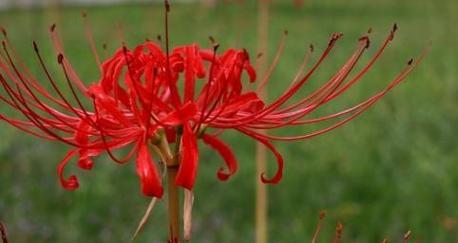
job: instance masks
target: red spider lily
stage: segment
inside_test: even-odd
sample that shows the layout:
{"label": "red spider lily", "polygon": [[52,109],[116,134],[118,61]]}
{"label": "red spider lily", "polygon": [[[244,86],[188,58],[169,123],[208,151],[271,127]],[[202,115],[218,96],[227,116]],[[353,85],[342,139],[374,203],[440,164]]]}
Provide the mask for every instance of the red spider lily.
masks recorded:
{"label": "red spider lily", "polygon": [[[347,60],[323,86],[295,102],[289,102],[295,97],[333,50],[342,34],[333,34],[326,48],[308,70],[303,71],[314,48],[311,48],[291,85],[277,98],[269,103],[260,99],[257,94],[264,89],[277,62],[284,44],[280,44],[280,51],[257,90],[250,89],[250,83],[255,82],[256,75],[246,50],[230,49],[222,53],[218,53],[219,45],[212,39],[213,49],[202,49],[195,44],[178,47],[169,51],[168,31],[166,27],[166,43],[164,51],[158,44],[148,41],[132,49],[124,45],[116,51],[114,55],[101,63],[92,40],[91,45],[101,71],[101,77],[97,83],[87,86],[81,80],[65,56],[54,25],[49,29],[57,54],[57,61],[61,68],[72,97],[66,97],[49,71],[41,55],[37,44],[33,43],[37,59],[53,91],[46,89],[30,72],[17,55],[5,32],[0,61],[0,78],[4,91],[0,98],[4,104],[18,111],[23,118],[10,117],[1,113],[0,118],[15,127],[37,137],[62,142],[73,147],[58,166],[58,173],[63,188],[71,190],[78,188],[79,184],[75,175],[64,177],[64,168],[72,158],[77,157],[79,168],[90,170],[93,166],[92,158],[106,151],[115,162],[123,164],[136,155],[136,166],[143,193],[148,196],[162,197],[163,192],[161,178],[148,145],[165,142],[178,144],[178,159],[174,164],[160,159],[169,166],[179,166],[175,181],[177,185],[192,190],[197,173],[199,152],[197,139],[202,139],[204,143],[221,155],[227,168],[221,168],[217,173],[219,180],[226,180],[237,171],[237,161],[229,146],[217,137],[221,132],[228,129],[235,129],[265,145],[275,156],[279,168],[271,179],[262,174],[260,179],[265,183],[278,183],[282,177],[284,160],[271,141],[287,141],[307,139],[325,133],[345,124],[367,109],[403,80],[420,60],[412,62],[383,89],[360,103],[340,112],[316,118],[308,118],[310,114],[342,94],[361,79],[375,63],[392,40],[396,29],[396,25],[370,60],[359,70],[354,70],[363,54],[369,47],[369,36],[361,36],[354,51]],[[310,133],[293,136],[280,136],[266,135],[262,130],[318,123],[341,118],[328,127]],[[112,151],[127,147],[131,150],[124,158],[117,158]],[[209,133],[209,129],[214,129],[217,133]]]}

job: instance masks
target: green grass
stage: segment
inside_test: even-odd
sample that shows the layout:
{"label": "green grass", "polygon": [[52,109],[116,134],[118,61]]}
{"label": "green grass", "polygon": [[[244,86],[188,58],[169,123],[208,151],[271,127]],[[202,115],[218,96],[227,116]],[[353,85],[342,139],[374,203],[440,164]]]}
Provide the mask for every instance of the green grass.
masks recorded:
{"label": "green grass", "polygon": [[[458,220],[458,87],[457,14],[458,5],[455,0],[428,1],[408,0],[363,1],[311,0],[301,9],[295,9],[285,1],[273,4],[271,19],[271,56],[285,27],[290,31],[286,50],[270,84],[270,95],[275,98],[291,79],[309,43],[314,43],[318,51],[324,48],[331,33],[344,32],[345,37],[304,93],[324,82],[351,53],[358,37],[370,27],[374,29],[371,53],[389,32],[394,21],[400,26],[396,39],[384,56],[363,81],[324,110],[335,111],[363,99],[382,87],[403,68],[409,58],[417,56],[432,41],[432,49],[425,60],[408,79],[381,102],[350,124],[324,136],[301,142],[276,144],[286,159],[284,178],[280,184],[270,187],[270,242],[302,242],[311,239],[319,211],[325,208],[329,214],[320,242],[330,242],[337,220],[345,224],[344,242],[379,242],[385,237],[398,240],[406,230],[412,229],[414,238],[422,242],[455,242],[458,238],[458,223],[445,228],[444,221]],[[65,192],[58,184],[55,169],[67,149],[63,146],[38,140],[25,135],[2,123],[0,130],[0,219],[8,225],[12,242],[128,242],[148,202],[140,193],[133,165],[118,166],[102,155],[91,173],[72,168],[80,177],[81,187],[77,192]],[[202,146],[200,168],[195,193],[193,242],[253,242],[254,236],[254,143],[240,134],[228,132],[225,136],[239,158],[240,169],[237,175],[227,183],[220,183],[214,175],[221,162],[214,153]],[[174,45],[196,42],[208,47],[207,35],[213,35],[221,44],[222,48],[244,47],[254,54],[256,50],[256,9],[254,3],[244,6],[224,4],[209,12],[198,5],[183,5],[175,4],[171,16],[171,38]],[[133,5],[87,8],[99,47],[106,41],[111,52],[119,44],[116,23],[122,23],[127,43],[131,46],[162,32],[162,6]],[[9,35],[28,65],[41,77],[31,46],[31,40],[37,40],[55,72],[54,57],[48,38],[49,15],[40,10],[27,11],[14,10],[0,13],[0,24],[8,29]],[[85,40],[82,24],[77,20],[81,9],[67,8],[62,10],[58,24],[68,57],[87,82],[97,80],[97,70]],[[167,229],[165,202],[159,202],[150,221],[138,242],[163,242]],[[285,134],[294,134],[313,127],[281,131]],[[7,112],[3,104],[0,111]]]}

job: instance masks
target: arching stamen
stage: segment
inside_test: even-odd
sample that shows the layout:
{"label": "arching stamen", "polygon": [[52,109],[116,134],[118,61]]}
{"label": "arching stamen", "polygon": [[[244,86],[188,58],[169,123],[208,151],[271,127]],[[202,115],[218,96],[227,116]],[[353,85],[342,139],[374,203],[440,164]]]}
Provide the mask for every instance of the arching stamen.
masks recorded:
{"label": "arching stamen", "polygon": [[209,38],[213,46],[212,51],[212,60],[210,64],[210,68],[209,73],[207,84],[203,87],[202,92],[205,92],[204,99],[200,116],[198,124],[196,131],[199,131],[203,122],[204,122],[206,115],[205,113],[208,107],[207,107],[209,102],[210,92],[212,88],[212,85],[214,81],[214,67],[216,62],[216,58],[218,47],[219,49],[219,44],[215,41],[213,37],[210,36]]}
{"label": "arching stamen", "polygon": [[168,0],[164,0],[165,13],[164,14],[165,34],[165,38],[166,60],[166,70],[167,80],[169,88],[171,94],[171,98],[173,106],[177,109],[181,103],[177,88],[175,83],[173,82],[171,74],[170,63],[170,52],[169,48],[170,43],[169,36],[169,20],[168,20],[170,9],[170,4]]}
{"label": "arching stamen", "polygon": [[[80,113],[85,111],[82,106],[80,106],[81,110],[76,110],[64,96],[48,70],[40,53],[38,46],[34,40],[33,44],[34,50],[39,61],[41,67],[45,74],[45,75],[53,88],[65,104],[67,109],[70,110],[81,119],[85,119],[84,118]],[[58,54],[58,63],[63,67],[64,67],[63,62],[63,56],[62,54]],[[67,82],[71,88],[73,93],[73,88],[70,81],[69,80],[68,75],[65,69],[64,68],[64,72]]]}
{"label": "arching stamen", "polygon": [[[107,152],[110,158],[114,161],[120,164],[124,164],[124,163],[128,162],[135,152],[133,151],[138,151],[139,145],[137,144],[132,148],[131,152],[128,153],[125,157],[120,159],[116,158],[116,157],[111,150],[107,140],[106,141],[106,137],[104,129],[102,126],[98,126],[98,131],[99,129],[101,137],[104,145],[104,148]],[[94,96],[93,98],[93,103],[95,115],[97,120],[99,120],[100,119],[99,114],[96,103],[95,98]]]}
{"label": "arching stamen", "polygon": [[261,119],[279,107],[293,96],[301,87],[303,85],[309,80],[310,76],[314,73],[329,54],[335,45],[336,41],[342,37],[342,34],[333,34],[329,42],[328,47],[324,51],[319,59],[315,63],[304,77],[298,82],[287,90],[281,97],[271,104],[267,106],[257,113],[247,117],[242,117],[234,119],[230,119],[224,120],[225,121],[217,126],[226,127],[228,122],[231,123],[230,128],[234,125],[240,125],[247,124],[256,120]]}
{"label": "arching stamen", "polygon": [[261,135],[266,139],[274,140],[289,141],[307,139],[320,135],[335,129],[347,123],[353,119],[366,110],[379,100],[398,84],[405,79],[405,78],[413,69],[424,57],[425,53],[423,53],[418,60],[407,67],[382,91],[381,91],[375,95],[370,99],[371,101],[350,116],[326,128],[307,134],[298,136],[284,137],[275,136],[267,135]]}
{"label": "arching stamen", "polygon": [[[70,63],[69,63],[67,59],[64,59],[63,62],[68,72],[68,75],[71,80],[71,81],[75,83],[82,93],[84,95],[88,97],[89,97],[86,86],[84,84]],[[50,33],[53,44],[56,51],[56,55],[61,54],[65,54],[64,50],[57,33],[56,26],[54,23],[50,28]]]}
{"label": "arching stamen", "polygon": [[100,72],[100,74],[103,74],[102,66],[101,63],[100,58],[98,54],[95,42],[93,37],[93,33],[91,29],[89,21],[86,12],[82,12],[81,17],[82,15],[86,37],[90,46],[91,50],[93,54]]}
{"label": "arching stamen", "polygon": [[[22,95],[21,88],[25,88],[25,91],[29,97],[31,97],[36,103],[31,102],[34,106],[50,114],[62,122],[64,122],[72,127],[72,126],[65,121],[62,121],[61,117],[58,117],[56,113],[47,106],[42,103],[34,93],[28,85],[28,83],[26,82],[16,66],[9,53],[5,42],[2,42],[3,46],[3,49],[7,57],[9,62],[20,82],[21,83],[15,82],[17,87],[18,87],[18,93],[17,93],[13,91],[13,93],[19,94],[21,97],[21,102],[24,106],[28,102],[26,98]],[[56,128],[59,128],[54,126],[54,124],[58,124],[58,122],[56,121],[44,118],[39,118],[41,119],[45,121],[45,120],[51,124]],[[60,128],[63,132],[65,129]],[[38,113],[32,112],[36,115]],[[17,95],[14,96],[18,97]]]}
{"label": "arching stamen", "polygon": [[275,57],[272,63],[266,71],[264,75],[262,77],[264,78],[260,81],[262,82],[258,85],[257,92],[261,92],[263,90],[270,79],[276,66],[277,66],[281,56],[283,54],[285,45],[286,43],[286,38],[288,34],[287,30],[286,32],[285,30],[281,38],[280,43],[277,50]]}

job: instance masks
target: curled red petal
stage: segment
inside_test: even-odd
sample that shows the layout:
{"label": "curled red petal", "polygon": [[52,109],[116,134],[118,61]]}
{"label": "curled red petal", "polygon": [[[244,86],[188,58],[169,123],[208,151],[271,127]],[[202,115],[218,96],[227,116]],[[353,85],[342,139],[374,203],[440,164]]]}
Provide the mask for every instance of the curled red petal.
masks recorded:
{"label": "curled red petal", "polygon": [[242,129],[237,129],[248,136],[253,138],[255,139],[264,145],[273,153],[276,158],[278,168],[273,178],[268,179],[265,177],[265,173],[261,173],[261,181],[264,183],[272,184],[276,184],[281,180],[283,173],[284,162],[282,157],[280,154],[270,142],[259,134],[248,130]]}
{"label": "curled red petal", "polygon": [[76,150],[70,150],[64,158],[59,164],[57,168],[57,170],[60,182],[62,187],[67,190],[74,190],[78,188],[79,187],[79,183],[77,177],[74,175],[69,176],[68,178],[64,178],[63,172],[64,172],[65,167],[70,159],[76,154]]}
{"label": "curled red petal", "polygon": [[140,147],[136,161],[136,171],[140,179],[141,187],[143,194],[146,196],[161,198],[163,194],[163,189],[160,178],[159,174],[154,164],[154,162],[146,144],[142,143]]}
{"label": "curled red petal", "polygon": [[[86,120],[81,120],[81,121],[78,126],[78,130],[75,131],[75,133],[74,138],[77,143],[83,147],[87,146],[87,145],[89,141],[90,128],[91,128],[89,124]],[[79,157],[78,162],[78,167],[79,167],[86,170],[91,170],[93,166],[93,162],[91,158],[90,159],[89,150],[86,148],[82,148],[78,150]]]}
{"label": "curled red petal", "polygon": [[255,70],[252,65],[251,66],[248,62],[246,65],[245,63],[245,69],[249,76],[250,82],[252,83],[256,81],[257,77],[256,71]]}
{"label": "curled red petal", "polygon": [[82,168],[80,169],[90,170],[92,169],[94,164],[92,159],[90,159],[87,155],[87,150],[84,150],[84,152],[80,152],[80,159],[78,161],[78,167]]}
{"label": "curled red petal", "polygon": [[194,133],[191,128],[189,124],[186,123],[183,128],[182,145],[181,155],[180,160],[180,164],[175,182],[179,186],[181,186],[191,191],[195,182],[195,178],[197,173],[198,161],[198,150],[196,138]]}
{"label": "curled red petal", "polygon": [[228,146],[216,137],[205,134],[202,137],[204,143],[208,145],[220,154],[220,155],[224,160],[227,166],[227,171],[223,168],[222,167],[218,170],[217,175],[220,180],[225,181],[231,176],[237,172],[238,166],[237,161],[234,155],[229,146]]}
{"label": "curled red petal", "polygon": [[265,177],[265,173],[261,173],[261,181],[264,183],[272,184],[276,184],[282,179],[283,173],[284,162],[282,157],[280,154],[270,142],[266,140],[260,139],[258,141],[265,145],[274,155],[276,158],[278,168],[273,178],[268,179]]}

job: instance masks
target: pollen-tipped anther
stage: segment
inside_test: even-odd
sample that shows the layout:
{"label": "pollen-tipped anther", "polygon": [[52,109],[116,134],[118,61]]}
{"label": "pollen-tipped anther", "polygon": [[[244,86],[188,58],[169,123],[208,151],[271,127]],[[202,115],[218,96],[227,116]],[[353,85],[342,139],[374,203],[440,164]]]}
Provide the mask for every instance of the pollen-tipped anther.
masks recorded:
{"label": "pollen-tipped anther", "polygon": [[164,4],[166,12],[170,12],[170,4],[168,0],[164,0]]}
{"label": "pollen-tipped anther", "polygon": [[329,42],[328,44],[329,46],[333,45],[336,41],[343,37],[343,34],[341,33],[334,33],[331,37]]}
{"label": "pollen-tipped anther", "polygon": [[414,60],[412,57],[408,62],[407,64],[409,65],[409,66],[413,64]]}
{"label": "pollen-tipped anther", "polygon": [[54,32],[56,27],[56,24],[55,23],[51,25],[50,28],[50,32]]}
{"label": "pollen-tipped anther", "polygon": [[57,56],[57,60],[59,64],[62,64],[63,62],[64,57],[62,53],[59,53]]}
{"label": "pollen-tipped anther", "polygon": [[370,47],[370,41],[369,37],[365,35],[365,36],[360,37],[359,40],[360,41],[364,41],[365,43],[365,47],[366,49]]}
{"label": "pollen-tipped anther", "polygon": [[5,28],[0,26],[0,30],[3,36],[6,38],[8,37],[7,32]]}
{"label": "pollen-tipped anther", "polygon": [[214,51],[215,51],[219,48],[220,44],[215,40],[213,36],[209,36],[209,39],[210,41]]}
{"label": "pollen-tipped anther", "polygon": [[398,27],[396,23],[395,23],[392,28],[390,35],[390,40],[393,40],[396,32],[398,29]]}
{"label": "pollen-tipped anther", "polygon": [[37,43],[34,41],[33,42],[33,47],[34,51],[38,53],[39,51]]}

